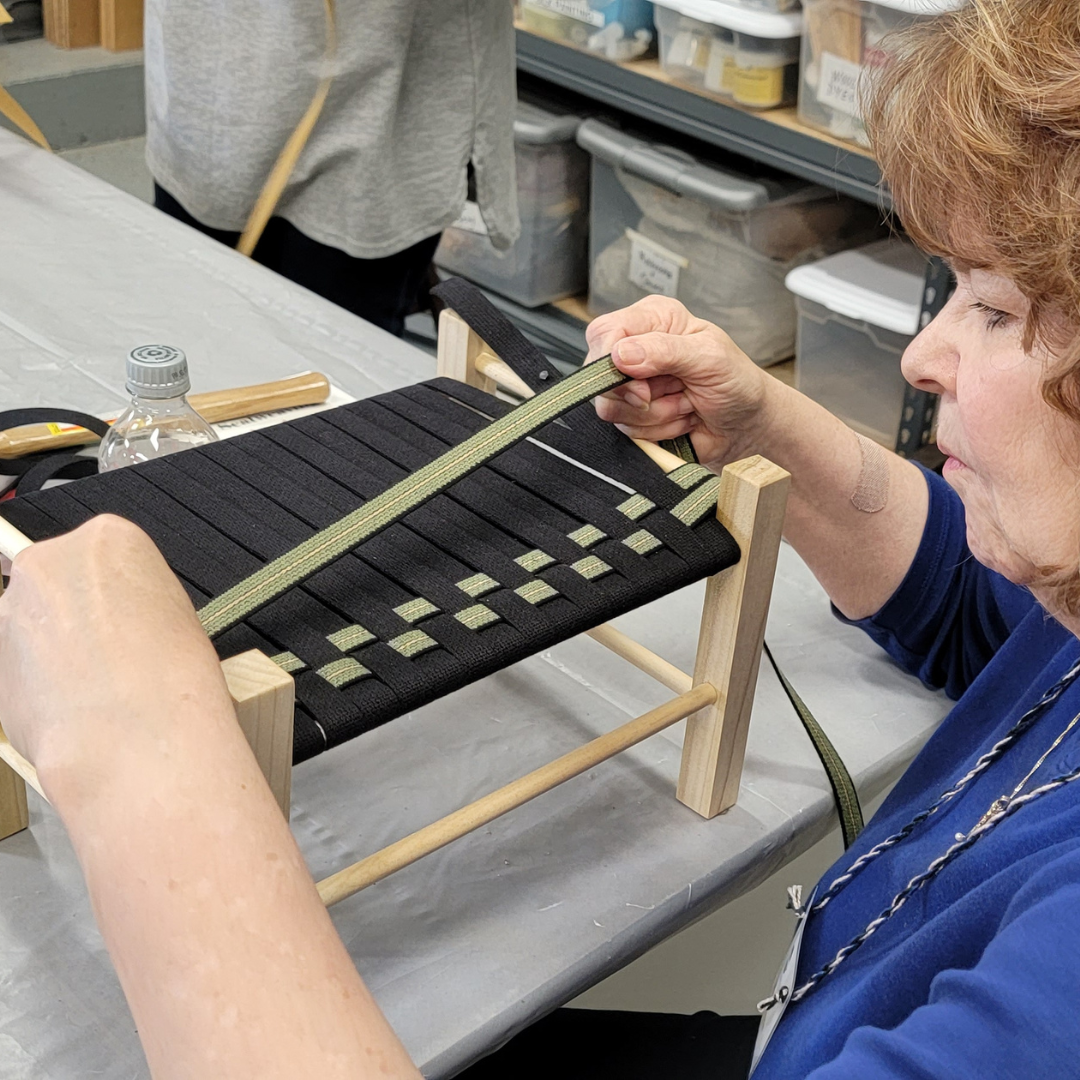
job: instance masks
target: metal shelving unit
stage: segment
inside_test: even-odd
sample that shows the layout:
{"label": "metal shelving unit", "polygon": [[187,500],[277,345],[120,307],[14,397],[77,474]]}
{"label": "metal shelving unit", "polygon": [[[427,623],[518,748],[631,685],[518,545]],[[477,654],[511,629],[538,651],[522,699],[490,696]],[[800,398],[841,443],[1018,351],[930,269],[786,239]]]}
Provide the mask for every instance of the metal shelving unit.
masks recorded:
{"label": "metal shelving unit", "polygon": [[797,122],[791,109],[760,113],[735,107],[672,83],[663,76],[655,62],[641,61],[619,64],[526,31],[517,30],[517,62],[519,70],[639,118],[877,205],[889,206],[888,196],[880,188],[880,171],[871,156],[814,133]]}
{"label": "metal shelving unit", "polygon": [[[888,192],[882,187],[879,167],[870,155],[807,128],[798,121],[794,108],[753,113],[670,82],[655,61],[636,61],[620,64],[520,29],[517,33],[517,66],[521,72],[631,116],[822,185],[887,210],[892,208]],[[937,405],[936,396],[909,387],[899,420],[895,449],[903,456],[934,454],[929,442]],[[947,291],[943,268],[934,260],[928,268],[923,326],[942,304]],[[542,323],[552,316],[547,308],[530,314],[532,321]]]}

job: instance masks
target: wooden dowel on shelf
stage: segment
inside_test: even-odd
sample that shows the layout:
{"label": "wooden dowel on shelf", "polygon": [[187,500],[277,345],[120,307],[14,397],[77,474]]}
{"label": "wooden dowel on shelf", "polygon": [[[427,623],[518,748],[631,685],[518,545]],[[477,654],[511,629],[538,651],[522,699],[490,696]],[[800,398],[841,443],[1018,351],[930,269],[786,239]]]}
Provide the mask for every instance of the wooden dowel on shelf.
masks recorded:
{"label": "wooden dowel on shelf", "polygon": [[329,907],[460,838],[655,734],[716,701],[716,690],[709,684],[701,684],[689,691],[457,811],[319,882],[318,889],[323,902]]}
{"label": "wooden dowel on shelf", "polygon": [[586,632],[589,636],[658,681],[679,695],[691,690],[693,680],[691,676],[609,624],[604,624]]}

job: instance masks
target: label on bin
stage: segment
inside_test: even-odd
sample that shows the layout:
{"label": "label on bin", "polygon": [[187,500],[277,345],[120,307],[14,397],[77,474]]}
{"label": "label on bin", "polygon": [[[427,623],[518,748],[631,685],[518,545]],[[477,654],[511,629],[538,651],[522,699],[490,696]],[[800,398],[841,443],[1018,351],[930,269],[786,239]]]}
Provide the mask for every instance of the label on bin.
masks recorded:
{"label": "label on bin", "polygon": [[466,202],[461,215],[450,227],[484,236],[489,235],[489,231],[483,219],[478,203],[470,200]]}
{"label": "label on bin", "polygon": [[630,242],[629,281],[649,293],[677,297],[680,270],[689,267],[688,260],[631,229],[627,229],[626,234]]}
{"label": "label on bin", "polygon": [[839,112],[857,119],[862,119],[859,97],[859,84],[865,70],[860,64],[847,60],[828,52],[823,52],[820,59],[820,73],[817,90],[817,98],[820,103]]}
{"label": "label on bin", "polygon": [[605,17],[603,12],[595,9],[590,5],[589,0],[524,0],[524,7],[545,10],[586,23],[595,27],[602,28],[605,24]]}

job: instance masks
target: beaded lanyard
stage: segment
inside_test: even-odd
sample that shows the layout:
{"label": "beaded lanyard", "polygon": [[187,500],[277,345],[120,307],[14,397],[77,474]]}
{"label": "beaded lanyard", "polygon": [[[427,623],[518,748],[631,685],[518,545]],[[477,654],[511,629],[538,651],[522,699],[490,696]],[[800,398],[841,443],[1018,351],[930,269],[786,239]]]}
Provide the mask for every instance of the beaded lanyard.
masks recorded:
{"label": "beaded lanyard", "polygon": [[[1013,797],[1002,809],[986,818],[931,863],[926,870],[914,877],[893,899],[890,904],[857,935],[838,951],[835,956],[792,992],[790,1001],[798,1001],[815,987],[905,905],[910,896],[932,880],[948,865],[1007,818],[1035,800],[1080,778],[1080,768],[1059,776],[1021,796]],[[918,826],[964,790],[980,775],[1003,755],[1051,704],[1057,701],[1080,674],[1079,660],[1016,722],[1005,736],[977,761],[971,770],[927,808],[914,816],[906,825],[861,856],[842,874],[833,880],[811,909],[812,913],[819,912],[834,898],[872,861],[907,838]]]}

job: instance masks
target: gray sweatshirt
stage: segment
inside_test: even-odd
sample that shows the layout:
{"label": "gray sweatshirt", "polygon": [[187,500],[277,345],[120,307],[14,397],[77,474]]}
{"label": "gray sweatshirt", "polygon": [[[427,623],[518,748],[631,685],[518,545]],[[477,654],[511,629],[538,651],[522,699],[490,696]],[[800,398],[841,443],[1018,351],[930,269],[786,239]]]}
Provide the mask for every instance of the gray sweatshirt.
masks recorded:
{"label": "gray sweatshirt", "polygon": [[[311,238],[365,259],[390,255],[442,230],[460,214],[466,198],[466,165],[472,160],[483,217],[497,246],[506,246],[518,236],[513,138],[515,67],[511,0],[337,0],[338,47],[328,101],[276,211]],[[147,160],[153,176],[197,219],[210,227],[240,231],[284,143],[309,105],[325,65],[324,0],[146,0]]]}

